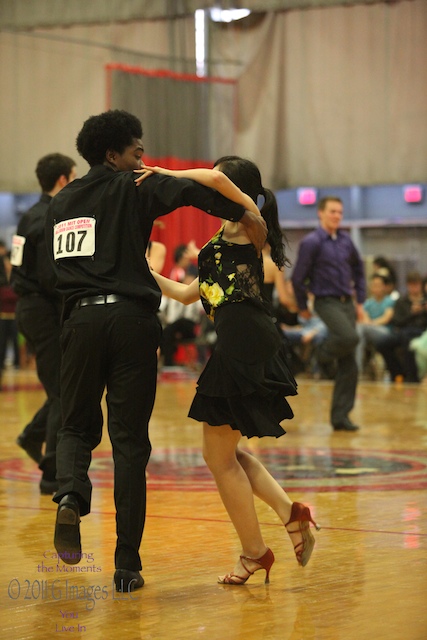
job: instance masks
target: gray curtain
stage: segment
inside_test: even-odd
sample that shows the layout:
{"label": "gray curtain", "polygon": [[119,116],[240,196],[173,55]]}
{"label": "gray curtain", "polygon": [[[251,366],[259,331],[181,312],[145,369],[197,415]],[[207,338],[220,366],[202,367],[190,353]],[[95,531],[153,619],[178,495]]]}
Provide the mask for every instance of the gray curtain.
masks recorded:
{"label": "gray curtain", "polygon": [[[45,27],[67,26],[161,19],[170,19],[193,15],[197,9],[204,9],[214,6],[220,6],[225,9],[242,6],[256,12],[273,11],[280,11],[292,9],[311,8],[318,6],[344,5],[355,4],[355,0],[246,0],[240,3],[233,0],[92,0],[15,0],[0,0],[0,29],[21,29]],[[374,0],[357,0],[358,4],[370,3]]]}
{"label": "gray curtain", "polygon": [[[276,189],[301,185],[329,186],[427,181],[427,2],[423,0],[306,9],[267,14],[249,23],[224,27],[211,25],[210,38],[211,75],[237,79],[237,106],[233,147],[235,152],[253,158],[261,167],[266,184]],[[78,159],[79,174],[88,168],[76,157],[75,138],[85,118],[108,108],[106,63],[116,63],[182,72],[194,72],[194,19],[190,17],[171,20],[149,20],[37,30],[19,33],[0,32],[0,119],[2,131],[2,153],[0,159],[0,191],[38,191],[34,170],[37,160],[46,153],[60,151]],[[201,123],[213,156],[228,152],[231,141],[223,132],[221,115],[230,109],[220,97]],[[158,106],[176,126],[174,100]],[[122,100],[131,99],[123,91]]]}
{"label": "gray curtain", "polygon": [[35,170],[38,159],[47,153],[60,152],[75,158],[80,176],[88,170],[87,163],[76,155],[75,139],[85,119],[106,109],[108,104],[108,94],[106,65],[115,62],[152,69],[165,68],[180,72],[194,71],[194,18],[185,18],[171,21],[150,20],[125,24],[91,25],[39,30],[19,33],[0,32],[0,120],[2,147],[0,158],[0,191],[27,192],[39,190]]}
{"label": "gray curtain", "polygon": [[144,131],[144,147],[146,156],[157,163],[166,162],[175,167],[177,161],[182,161],[182,166],[207,165],[224,153],[232,153],[235,148],[235,129],[236,83],[232,81],[209,80],[178,74],[148,72],[140,68],[112,67],[111,72],[111,106],[129,111],[138,115],[143,123]]}
{"label": "gray curtain", "polygon": [[212,75],[233,74],[239,75],[237,153],[257,159],[270,185],[280,188],[302,185],[330,185],[373,184],[427,181],[427,1],[406,2],[317,9],[270,14],[252,28],[212,26],[210,47],[212,58],[225,60],[239,59],[244,61],[244,71],[222,63],[211,66]]}

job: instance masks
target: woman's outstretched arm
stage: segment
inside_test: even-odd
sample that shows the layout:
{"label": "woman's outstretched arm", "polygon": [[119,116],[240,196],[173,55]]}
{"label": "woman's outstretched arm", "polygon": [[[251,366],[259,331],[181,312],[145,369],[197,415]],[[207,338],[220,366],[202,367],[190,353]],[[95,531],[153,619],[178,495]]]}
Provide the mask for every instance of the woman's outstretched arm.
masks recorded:
{"label": "woman's outstretched arm", "polygon": [[153,271],[151,273],[157,282],[163,294],[168,297],[176,300],[186,305],[187,305],[199,300],[199,279],[197,278],[189,284],[180,283],[165,277]]}
{"label": "woman's outstretched arm", "polygon": [[174,171],[157,166],[146,166],[142,169],[133,172],[141,174],[135,181],[138,186],[143,180],[153,173],[156,173],[178,178],[185,178],[193,180],[203,185],[214,189],[230,200],[244,206],[246,210],[251,211],[259,216],[261,215],[257,206],[251,198],[243,192],[223,173],[219,170],[204,168],[194,168]]}

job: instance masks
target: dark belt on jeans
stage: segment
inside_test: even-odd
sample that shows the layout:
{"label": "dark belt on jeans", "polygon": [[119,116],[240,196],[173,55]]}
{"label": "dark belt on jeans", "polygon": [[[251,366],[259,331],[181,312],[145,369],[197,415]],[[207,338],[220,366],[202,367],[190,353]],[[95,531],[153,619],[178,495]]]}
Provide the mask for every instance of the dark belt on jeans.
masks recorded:
{"label": "dark belt on jeans", "polygon": [[331,295],[329,296],[317,296],[317,298],[325,299],[328,298],[336,299],[342,303],[347,302],[352,300],[352,296],[348,295],[344,295],[338,296]]}
{"label": "dark belt on jeans", "polygon": [[123,301],[129,301],[130,298],[123,296],[115,294],[103,294],[99,295],[81,298],[74,306],[78,309],[85,306],[110,304]]}
{"label": "dark belt on jeans", "polygon": [[352,300],[352,296],[348,295],[344,295],[340,296],[331,296],[337,299],[342,303],[348,302]]}

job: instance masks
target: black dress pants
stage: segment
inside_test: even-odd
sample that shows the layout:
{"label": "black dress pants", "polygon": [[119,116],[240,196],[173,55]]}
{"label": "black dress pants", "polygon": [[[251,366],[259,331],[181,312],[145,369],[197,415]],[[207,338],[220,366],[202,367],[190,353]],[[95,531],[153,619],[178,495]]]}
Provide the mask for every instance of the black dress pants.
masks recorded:
{"label": "black dress pants", "polygon": [[50,404],[52,404],[47,399],[40,409],[36,413],[31,420],[22,431],[22,435],[25,441],[30,441],[42,444],[46,439],[46,427],[48,420]]}
{"label": "black dress pants", "polygon": [[46,445],[45,454],[40,464],[45,477],[51,480],[55,479],[56,467],[56,448],[57,436],[61,423],[60,390],[60,366],[61,360],[60,337],[61,330],[60,323],[60,305],[40,295],[31,295],[18,298],[16,310],[16,318],[19,330],[24,336],[35,355],[38,378],[46,391],[47,401],[34,417],[31,423],[25,428],[25,436],[34,441],[42,441],[43,421],[45,421],[45,435]]}
{"label": "black dress pants", "polygon": [[352,299],[347,299],[342,301],[338,298],[331,297],[315,298],[315,310],[328,328],[327,338],[320,344],[316,353],[319,363],[328,363],[335,360],[337,365],[330,416],[332,425],[340,424],[347,418],[354,405],[358,376],[358,369],[355,356],[355,350],[359,339],[356,329],[356,312]]}
{"label": "black dress pants", "polygon": [[63,425],[59,433],[57,449],[57,478],[60,486],[53,500],[58,503],[63,496],[72,492],[78,496],[82,516],[90,512],[92,486],[88,474],[92,451],[101,442],[103,421],[101,401],[105,387],[107,388],[108,429],[113,451],[114,469],[114,495],[116,511],[117,542],[115,556],[116,568],[134,570],[142,569],[139,551],[145,521],[146,503],[146,480],[145,471],[151,451],[148,428],[155,397],[157,377],[157,350],[161,335],[161,327],[156,314],[137,302],[129,300],[108,304],[84,306],[73,310],[64,324],[62,335],[61,400],[63,416]]}

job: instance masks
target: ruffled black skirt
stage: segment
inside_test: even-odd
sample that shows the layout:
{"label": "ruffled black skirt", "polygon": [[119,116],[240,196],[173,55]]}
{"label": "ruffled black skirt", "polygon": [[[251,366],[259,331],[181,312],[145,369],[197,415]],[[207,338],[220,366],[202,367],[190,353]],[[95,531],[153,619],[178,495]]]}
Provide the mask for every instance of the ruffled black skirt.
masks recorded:
{"label": "ruffled black skirt", "polygon": [[293,412],[285,397],[297,394],[297,384],[287,364],[285,344],[271,318],[262,308],[247,301],[228,304],[218,308],[215,314],[215,326],[217,337],[215,349],[198,381],[196,393],[188,414],[190,418],[216,426],[227,424],[247,437],[280,436],[286,433],[280,424],[283,420],[293,418]]}

